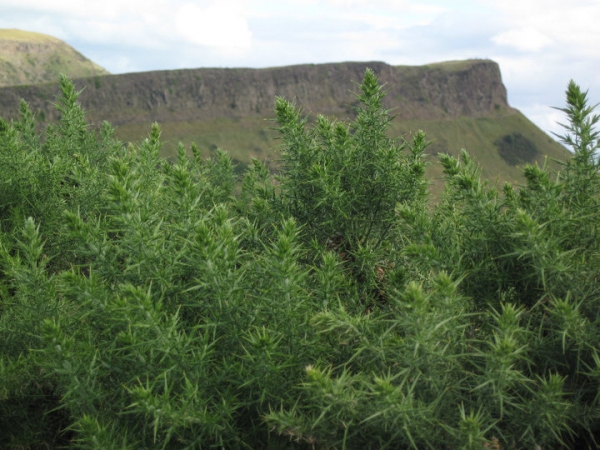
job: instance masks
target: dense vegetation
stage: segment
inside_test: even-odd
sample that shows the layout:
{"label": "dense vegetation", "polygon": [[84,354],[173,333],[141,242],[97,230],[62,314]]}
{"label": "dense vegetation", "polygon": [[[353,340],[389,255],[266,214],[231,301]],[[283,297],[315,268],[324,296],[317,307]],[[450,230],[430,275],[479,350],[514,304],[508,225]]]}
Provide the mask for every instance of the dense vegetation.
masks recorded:
{"label": "dense vegetation", "polygon": [[494,144],[498,150],[499,155],[509,164],[512,166],[525,163],[534,163],[540,153],[535,144],[535,143],[520,133],[511,133],[503,136],[494,141]]}
{"label": "dense vegetation", "polygon": [[126,147],[116,140],[107,122],[98,130],[89,129],[72,83],[61,78],[60,120],[39,134],[28,105],[22,104],[20,121],[0,122],[0,448],[43,448],[61,446],[90,449],[191,448],[433,448],[437,449],[592,448],[599,436],[600,400],[599,181],[596,122],[584,93],[572,82],[567,89],[568,124],[563,139],[575,152],[558,173],[538,166],[525,166],[526,186],[497,188],[483,183],[469,155],[439,157],[445,173],[445,193],[435,205],[428,198],[424,156],[428,143],[420,131],[408,140],[390,140],[386,131],[392,119],[380,104],[385,92],[369,70],[357,94],[360,105],[353,123],[338,123],[319,116],[312,128],[294,105],[279,97],[275,105],[284,169],[276,179],[256,160],[238,185],[230,159],[223,151],[203,161],[194,145],[189,159],[182,145],[175,164],[159,158],[160,130],[156,125],[143,143]]}

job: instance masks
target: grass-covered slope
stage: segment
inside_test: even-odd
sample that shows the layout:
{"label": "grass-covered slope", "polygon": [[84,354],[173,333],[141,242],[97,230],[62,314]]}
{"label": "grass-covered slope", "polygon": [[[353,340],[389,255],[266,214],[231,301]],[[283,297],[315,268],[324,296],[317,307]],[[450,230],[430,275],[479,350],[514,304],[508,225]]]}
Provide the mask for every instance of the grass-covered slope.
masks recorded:
{"label": "grass-covered slope", "polygon": [[[491,181],[518,183],[524,182],[521,168],[526,163],[551,164],[554,159],[564,160],[570,157],[569,151],[541,130],[521,113],[512,109],[506,109],[489,117],[457,117],[450,119],[395,120],[389,132],[392,137],[404,136],[409,140],[411,134],[421,129],[433,143],[427,150],[432,164],[427,170],[432,179],[434,192],[441,190],[441,168],[437,162],[436,155],[441,152],[457,156],[463,148],[468,150],[482,167],[482,176]],[[163,155],[169,158],[175,158],[178,142],[195,142],[202,149],[213,151],[218,148],[226,149],[241,170],[255,157],[274,169],[279,167],[279,139],[273,128],[273,122],[266,118],[249,117],[245,118],[225,118],[197,121],[182,121],[161,123],[163,142]],[[519,158],[521,150],[518,146],[511,146],[518,158],[510,158],[510,152],[503,151],[502,142],[516,135],[525,136],[534,150],[526,159]],[[123,140],[133,142],[149,130],[149,124],[124,124],[117,128],[116,135]]]}
{"label": "grass-covered slope", "polygon": [[51,82],[55,84],[61,73],[73,78],[106,75],[110,73],[85,57],[63,41],[48,35],[14,29],[0,29],[0,86],[25,85]]}
{"label": "grass-covered slope", "polygon": [[[437,163],[437,154],[446,153],[458,157],[461,150],[465,148],[481,167],[482,177],[492,182],[517,184],[521,184],[525,181],[522,170],[525,164],[537,164],[541,166],[546,163],[555,168],[554,160],[564,160],[570,158],[570,153],[561,145],[540,129],[521,113],[515,110],[492,117],[484,117],[476,118],[462,117],[451,120],[409,121],[395,123],[394,130],[400,132],[408,132],[420,129],[425,131],[432,144],[427,150],[433,163],[428,170],[433,183],[432,189],[436,194],[441,188],[442,167]],[[518,145],[524,142],[528,145],[526,149]]]}

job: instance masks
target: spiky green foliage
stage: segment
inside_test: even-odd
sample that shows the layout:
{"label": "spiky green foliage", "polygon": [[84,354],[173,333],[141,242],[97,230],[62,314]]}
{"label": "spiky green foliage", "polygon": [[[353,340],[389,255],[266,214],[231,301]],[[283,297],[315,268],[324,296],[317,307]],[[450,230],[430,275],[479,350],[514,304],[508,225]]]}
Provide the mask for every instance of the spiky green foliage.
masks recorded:
{"label": "spiky green foliage", "polygon": [[391,265],[390,256],[398,251],[395,240],[389,238],[396,228],[395,209],[397,205],[412,209],[423,209],[427,183],[424,179],[425,162],[422,155],[428,144],[423,133],[418,131],[411,143],[389,139],[387,131],[393,117],[381,106],[385,92],[372,71],[367,70],[357,98],[362,106],[358,108],[356,120],[351,124],[337,123],[319,115],[316,124],[311,130],[306,131],[306,119],[292,104],[281,98],[276,99],[276,119],[283,142],[282,146],[284,170],[281,180],[280,210],[296,218],[304,227],[307,238],[312,239],[317,247],[325,247],[344,255],[362,291],[371,291],[377,288],[377,268]]}
{"label": "spiky green foliage", "polygon": [[385,131],[392,118],[380,105],[384,92],[373,72],[367,71],[358,95],[361,105],[352,123],[334,123],[321,116],[310,129],[300,111],[282,98],[275,101],[286,170],[275,181],[262,163],[255,162],[237,188],[232,162],[223,151],[204,161],[195,146],[189,159],[182,144],[174,163],[160,159],[160,128],[156,124],[142,144],[126,147],[113,139],[107,124],[100,133],[88,129],[71,82],[61,79],[60,122],[39,134],[25,105],[20,121],[0,124],[2,206],[0,323],[0,445],[4,448],[218,448],[433,448],[437,449],[592,448],[599,434],[600,333],[598,273],[598,175],[596,119],[577,85],[569,84],[565,143],[573,145],[574,155],[557,174],[536,166],[525,167],[526,186],[499,188],[482,183],[476,164],[465,151],[459,159],[441,155],[447,188],[439,204],[428,204],[422,157],[428,143],[420,132],[410,142],[390,140]]}

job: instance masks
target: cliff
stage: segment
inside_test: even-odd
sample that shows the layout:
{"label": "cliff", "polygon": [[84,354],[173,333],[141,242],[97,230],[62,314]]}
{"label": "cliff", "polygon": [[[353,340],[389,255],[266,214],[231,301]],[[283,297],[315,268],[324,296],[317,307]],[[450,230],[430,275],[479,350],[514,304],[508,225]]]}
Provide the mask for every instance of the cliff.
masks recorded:
{"label": "cliff", "polygon": [[[270,117],[276,95],[294,100],[306,110],[341,117],[352,115],[352,108],[357,102],[354,95],[367,67],[373,69],[389,91],[385,99],[386,106],[393,109],[400,119],[449,119],[461,116],[476,117],[488,116],[499,110],[508,108],[506,90],[502,82],[498,65],[490,60],[471,60],[419,66],[393,66],[380,62],[346,63],[292,66],[263,69],[197,69],[161,71],[92,77],[76,80],[76,87],[84,90],[80,99],[92,122],[108,119],[113,125],[140,123],[209,120],[222,118]],[[20,99],[25,99],[37,114],[48,119],[56,119],[57,111],[50,105],[59,90],[55,82],[47,85],[16,86],[0,88],[0,117],[11,118],[16,116]]]}

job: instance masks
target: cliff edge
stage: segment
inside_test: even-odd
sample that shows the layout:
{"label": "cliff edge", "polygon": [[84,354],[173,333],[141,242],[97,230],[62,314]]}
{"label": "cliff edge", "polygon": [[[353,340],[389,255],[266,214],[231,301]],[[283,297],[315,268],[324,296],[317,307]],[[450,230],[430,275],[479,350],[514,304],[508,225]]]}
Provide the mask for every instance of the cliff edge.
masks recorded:
{"label": "cliff edge", "polygon": [[[388,91],[384,104],[401,119],[451,119],[459,116],[478,117],[492,115],[497,111],[509,108],[498,65],[491,60],[469,60],[418,66],[393,66],[380,62],[355,62],[291,66],[261,69],[215,69],[207,68],[135,73],[91,77],[75,80],[76,88],[84,90],[79,100],[88,112],[87,117],[94,122],[107,119],[114,125],[140,123],[209,120],[221,118],[271,117],[276,95],[295,101],[306,110],[339,117],[353,116],[352,110],[358,103],[354,95],[367,67],[373,69]],[[0,88],[0,116],[6,119],[16,117],[20,100],[25,99],[35,113],[47,119],[54,119],[58,113],[50,104],[58,92],[58,83],[44,85],[18,86]]]}

